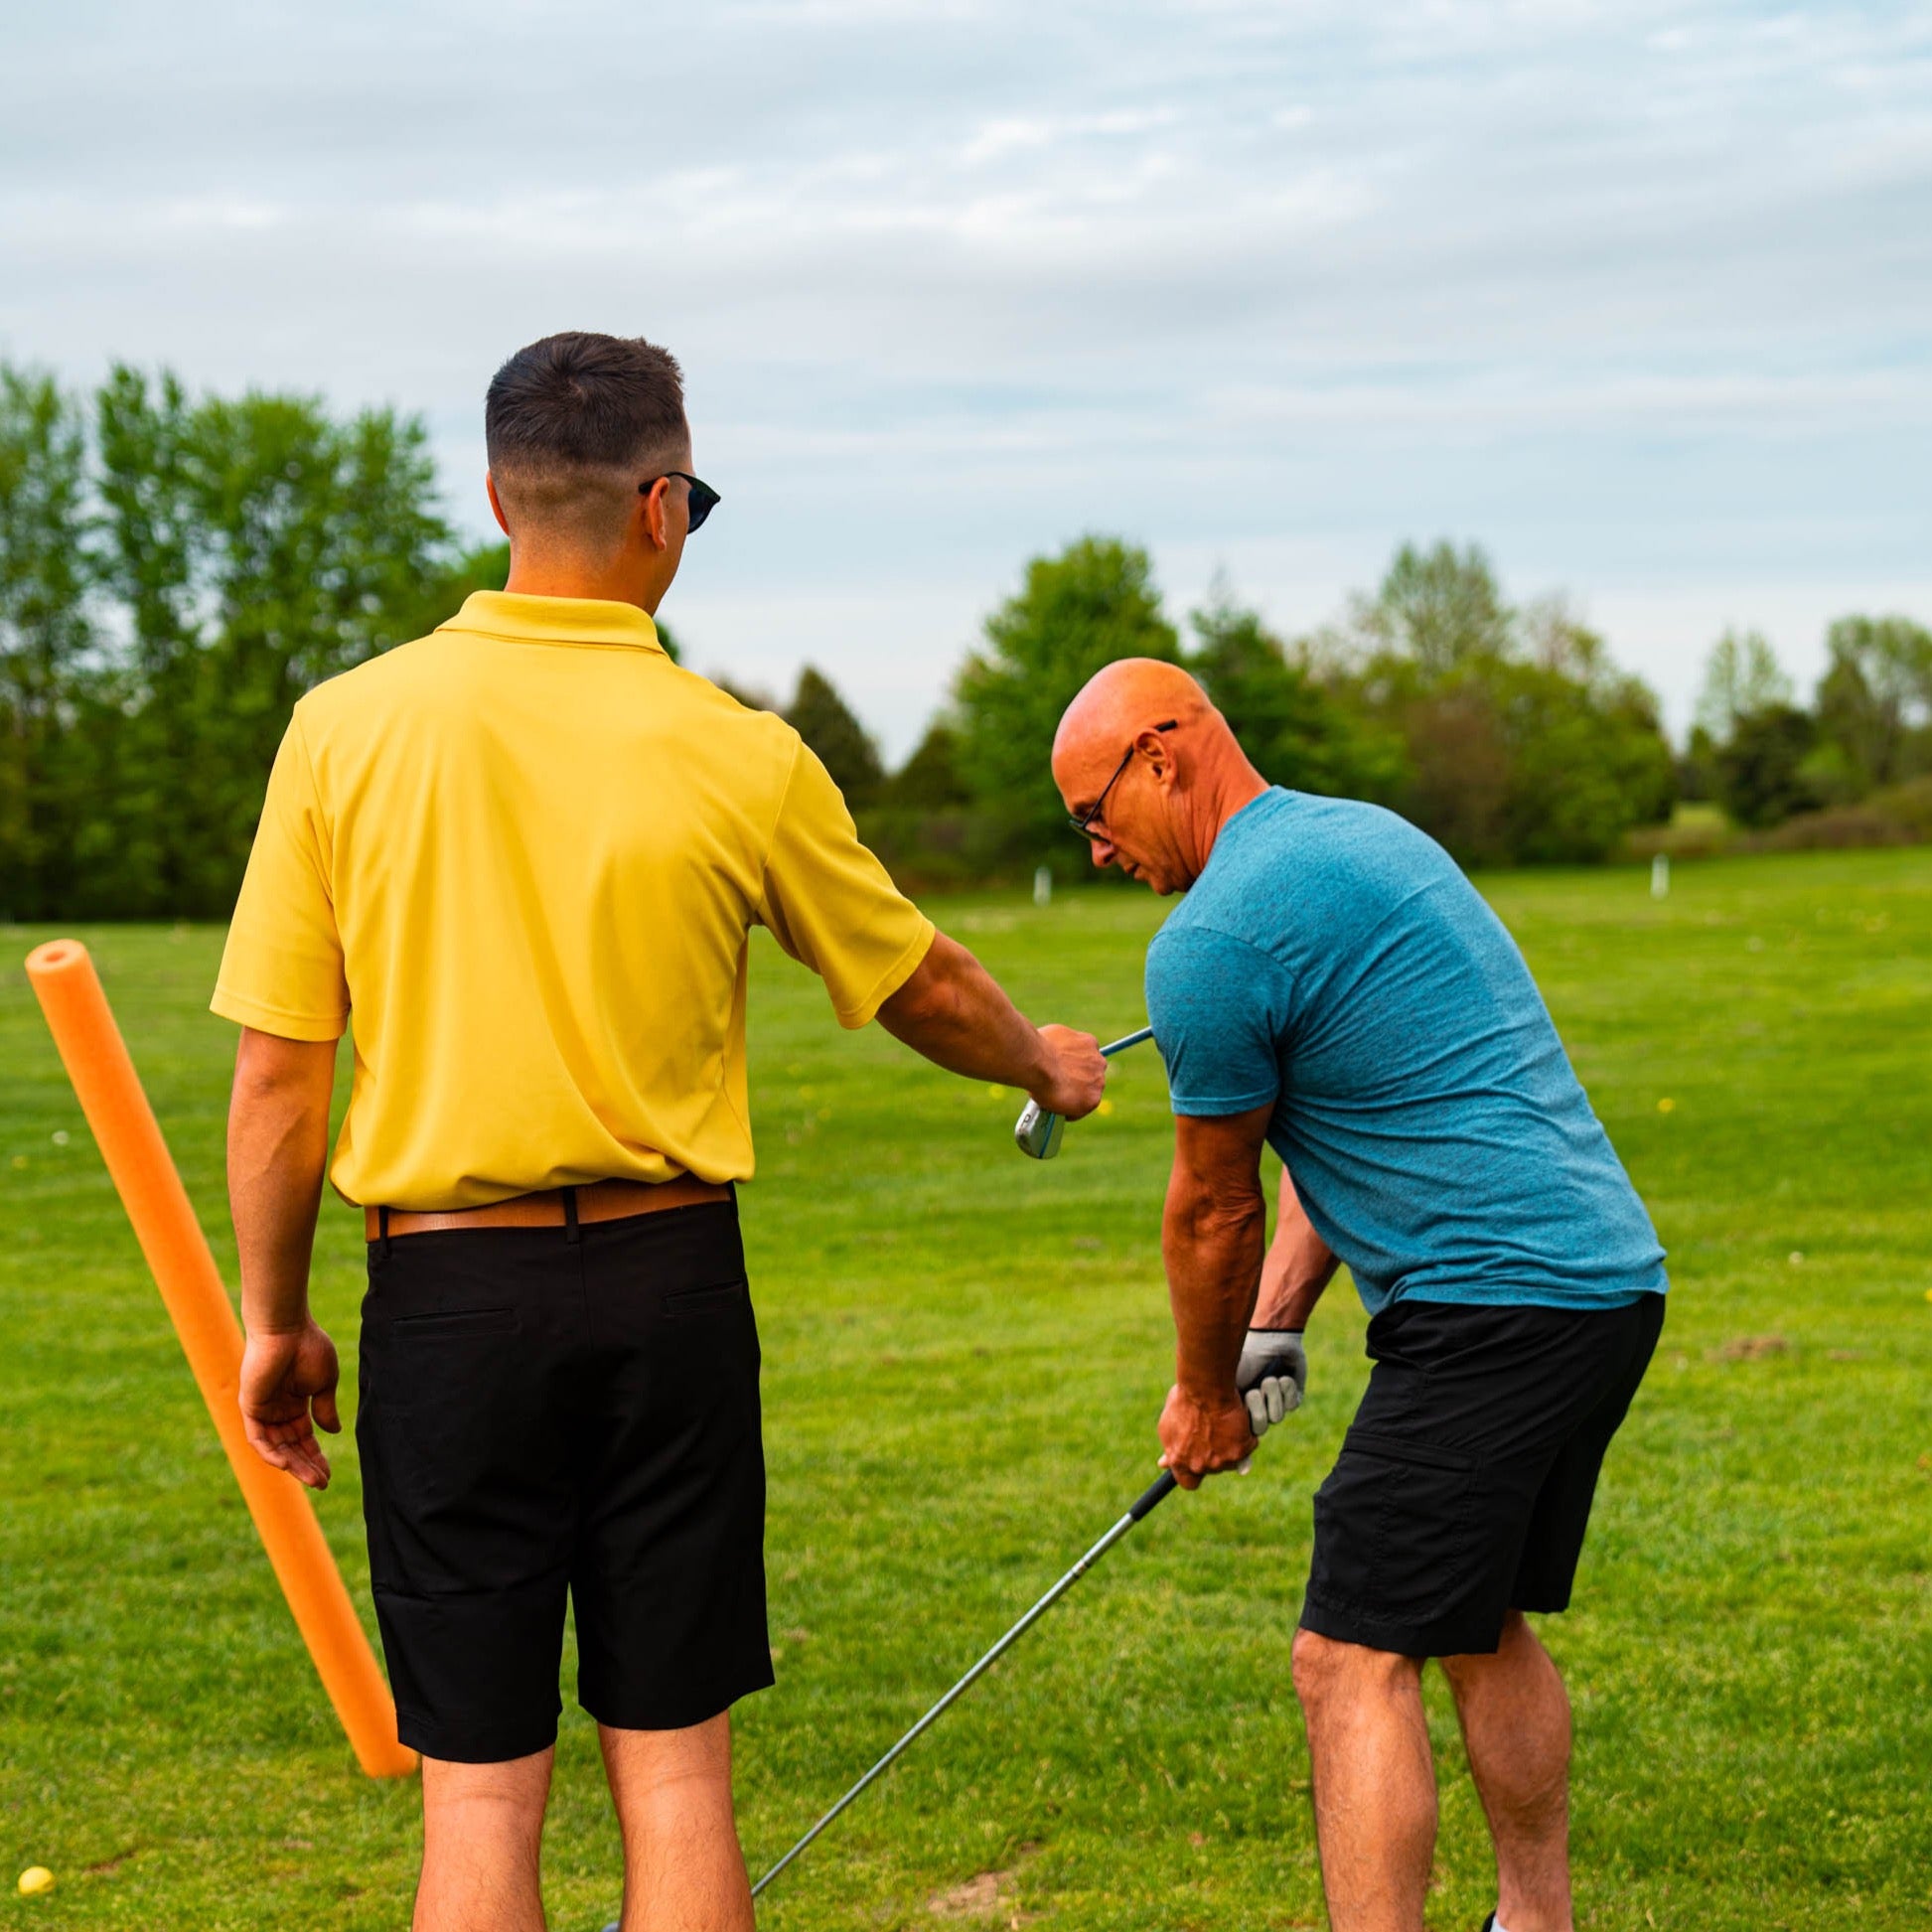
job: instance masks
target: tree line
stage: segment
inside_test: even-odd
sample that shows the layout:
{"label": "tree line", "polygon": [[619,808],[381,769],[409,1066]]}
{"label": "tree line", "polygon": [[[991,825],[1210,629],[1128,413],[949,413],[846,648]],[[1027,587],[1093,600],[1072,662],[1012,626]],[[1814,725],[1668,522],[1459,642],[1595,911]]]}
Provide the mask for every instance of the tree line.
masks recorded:
{"label": "tree line", "polygon": [[1932,632],[1903,616],[1851,615],[1831,623],[1826,638],[1828,662],[1808,707],[1797,704],[1791,680],[1760,633],[1726,631],[1708,658],[1703,691],[1680,776],[1684,798],[1717,803],[1737,825],[1787,844],[1825,841],[1820,834],[1836,833],[1835,842],[1902,842],[1909,837],[1932,837]]}
{"label": "tree line", "polygon": [[[1137,654],[1182,664],[1201,680],[1271,782],[1390,805],[1472,865],[1602,860],[1637,828],[1665,821],[1679,797],[1718,799],[1746,825],[1881,799],[1931,769],[1932,639],[1904,619],[1846,618],[1831,631],[1832,667],[1812,708],[1800,710],[1761,638],[1720,640],[1688,755],[1672,752],[1654,696],[1558,598],[1512,607],[1480,548],[1402,546],[1379,584],[1313,636],[1284,640],[1223,586],[1180,627],[1167,616],[1144,549],[1097,534],[1028,564],[1020,588],[989,615],[940,716],[896,771],[827,676],[808,666],[787,702],[739,692],[790,717],[839,780],[867,836],[901,876],[926,884],[1011,877],[1047,862],[1070,875],[1086,864],[1047,773],[1047,749],[1064,703],[1106,662]],[[422,422],[386,408],[336,416],[318,397],[288,394],[191,395],[174,376],[117,366],[91,394],[70,394],[47,375],[0,365],[0,915],[14,920],[227,916],[244,864],[269,764],[296,697],[316,682],[435,626],[474,588],[503,584],[507,549],[463,544],[444,519]]]}

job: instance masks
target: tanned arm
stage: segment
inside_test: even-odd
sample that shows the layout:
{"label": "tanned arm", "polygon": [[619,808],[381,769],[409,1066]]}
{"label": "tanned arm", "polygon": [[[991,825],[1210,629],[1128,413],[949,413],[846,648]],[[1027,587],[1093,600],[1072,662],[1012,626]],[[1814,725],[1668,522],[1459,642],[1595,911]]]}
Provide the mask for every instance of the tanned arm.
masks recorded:
{"label": "tanned arm", "polygon": [[1302,1330],[1337,1268],[1338,1260],[1314,1230],[1300,1204],[1290,1173],[1284,1166],[1278,1189],[1276,1230],[1262,1268],[1260,1289],[1250,1326],[1270,1330]]}
{"label": "tanned arm", "polygon": [[1075,1120],[1091,1113],[1103,1097],[1107,1067],[1094,1036],[1052,1024],[1037,1029],[1014,1008],[1009,998],[969,951],[945,935],[937,934],[921,966],[879,1009],[879,1022],[892,1035],[944,1069],[968,1078],[1002,1083],[1024,1091],[1044,1108]]}
{"label": "tanned arm", "polygon": [[1177,1116],[1175,1157],[1165,1204],[1162,1244],[1176,1333],[1176,1378],[1159,1422],[1164,1463],[1184,1488],[1195,1489],[1206,1475],[1235,1466],[1256,1447],[1247,1410],[1236,1389],[1236,1370],[1259,1290],[1266,1242],[1265,1203],[1259,1163],[1271,1105],[1218,1119]]}
{"label": "tanned arm", "polygon": [[340,1430],[335,1394],[339,1373],[335,1346],[309,1313],[308,1288],[312,1248],[326,1160],[337,1043],[297,1042],[244,1027],[237,1055],[228,1125],[229,1202],[239,1250],[245,1346],[238,1396],[247,1439],[263,1460],[316,1489],[327,1488],[331,1467],[314,1434],[317,1426],[332,1433]]}

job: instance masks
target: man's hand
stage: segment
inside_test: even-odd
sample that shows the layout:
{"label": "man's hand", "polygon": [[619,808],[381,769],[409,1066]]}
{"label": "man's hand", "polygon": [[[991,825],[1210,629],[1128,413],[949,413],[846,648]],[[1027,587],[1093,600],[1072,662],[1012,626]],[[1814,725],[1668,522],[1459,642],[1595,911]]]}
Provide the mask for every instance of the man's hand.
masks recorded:
{"label": "man's hand", "polygon": [[316,1490],[326,1489],[330,1480],[330,1464],[315,1436],[316,1425],[333,1434],[341,1431],[335,1394],[339,1378],[337,1351],[329,1336],[311,1320],[298,1330],[248,1335],[240,1376],[239,1402],[248,1442],[263,1460]]}
{"label": "man's hand", "polygon": [[1302,1330],[1251,1328],[1245,1341],[1236,1374],[1237,1387],[1245,1401],[1251,1425],[1257,1438],[1299,1407],[1305,1395],[1307,1365]]}
{"label": "man's hand", "polygon": [[1044,1110],[1076,1121],[1093,1113],[1103,1099],[1108,1067],[1094,1035],[1050,1023],[1039,1028],[1040,1041],[1047,1048],[1051,1061],[1049,1083],[1029,1090],[1031,1098]]}
{"label": "man's hand", "polygon": [[1239,1398],[1204,1406],[1177,1385],[1171,1388],[1158,1424],[1163,1453],[1159,1461],[1185,1490],[1197,1489],[1206,1476],[1236,1467],[1252,1454],[1257,1444],[1245,1407]]}

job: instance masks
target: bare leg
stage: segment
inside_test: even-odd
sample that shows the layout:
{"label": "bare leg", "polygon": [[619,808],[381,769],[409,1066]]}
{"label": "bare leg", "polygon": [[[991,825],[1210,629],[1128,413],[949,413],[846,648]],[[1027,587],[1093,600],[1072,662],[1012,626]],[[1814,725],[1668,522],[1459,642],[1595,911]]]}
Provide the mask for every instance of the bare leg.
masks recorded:
{"label": "bare leg", "polygon": [[1293,1639],[1293,1678],[1304,1713],[1312,1763],[1315,1817],[1324,1887],[1333,1932],[1420,1932],[1436,1830],[1436,1792],[1416,1660],[1330,1639],[1302,1628]]}
{"label": "bare leg", "polygon": [[413,1932],[544,1932],[539,1873],[540,1843],[554,1750],[546,1751],[500,1763],[474,1764],[423,1758],[422,1771],[425,1834],[422,1871],[412,1923]]}
{"label": "bare leg", "polygon": [[1497,1856],[1500,1918],[1511,1932],[1572,1932],[1567,1846],[1567,1771],[1571,1739],[1570,1708],[1559,1671],[1520,1612],[1512,1610],[1497,1654],[1460,1656],[1441,1660],[1453,1694],[1473,1776],[1486,1813]]}
{"label": "bare leg", "polygon": [[600,1739],[624,1843],[626,1877],[623,1932],[753,1932],[753,1908],[733,1812],[729,1715],[723,1713],[699,1725],[671,1731],[626,1730],[600,1726]]}

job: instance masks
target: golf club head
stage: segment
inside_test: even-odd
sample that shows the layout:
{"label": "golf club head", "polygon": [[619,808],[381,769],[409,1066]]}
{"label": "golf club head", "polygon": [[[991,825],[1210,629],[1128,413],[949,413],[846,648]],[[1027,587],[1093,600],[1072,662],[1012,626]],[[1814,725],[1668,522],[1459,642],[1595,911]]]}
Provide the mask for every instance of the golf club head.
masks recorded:
{"label": "golf club head", "polygon": [[[1060,1150],[1066,1125],[1064,1116],[1042,1110],[1037,1102],[1029,1100],[1015,1124],[1014,1139],[1021,1151],[1030,1157],[1041,1160],[1053,1158]],[[1108,1058],[1153,1037],[1151,1026],[1143,1028],[1100,1047],[1101,1056]]]}
{"label": "golf club head", "polygon": [[1059,1152],[1065,1129],[1065,1118],[1060,1115],[1042,1110],[1036,1101],[1030,1099],[1018,1118],[1014,1130],[1015,1142],[1022,1152],[1041,1161],[1052,1158]]}

